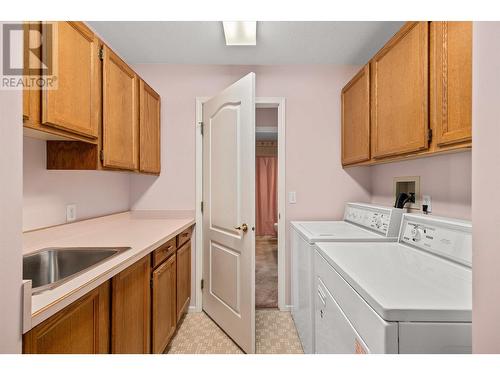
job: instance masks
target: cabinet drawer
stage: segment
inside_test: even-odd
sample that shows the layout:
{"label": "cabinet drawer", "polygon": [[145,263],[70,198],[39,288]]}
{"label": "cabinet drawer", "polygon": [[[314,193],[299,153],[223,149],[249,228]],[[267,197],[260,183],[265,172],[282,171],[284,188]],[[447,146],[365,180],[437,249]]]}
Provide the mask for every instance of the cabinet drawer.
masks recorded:
{"label": "cabinet drawer", "polygon": [[153,268],[157,267],[158,265],[175,253],[176,249],[176,238],[174,237],[166,242],[166,243],[162,245],[153,252],[152,258],[152,262]]}
{"label": "cabinet drawer", "polygon": [[191,237],[192,231],[193,231],[193,227],[192,226],[181,232],[177,237],[177,248],[178,248],[187,242]]}

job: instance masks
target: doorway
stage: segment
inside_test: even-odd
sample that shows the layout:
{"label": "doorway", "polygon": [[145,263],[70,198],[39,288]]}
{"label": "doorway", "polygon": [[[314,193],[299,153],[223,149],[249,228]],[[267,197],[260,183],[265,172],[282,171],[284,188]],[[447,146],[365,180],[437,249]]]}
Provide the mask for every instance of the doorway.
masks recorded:
{"label": "doorway", "polygon": [[264,105],[256,105],[255,126],[256,131],[255,172],[255,178],[256,186],[255,191],[256,212],[255,266],[255,309],[272,308],[278,308],[278,235],[279,231],[278,224],[278,108]]}
{"label": "doorway", "polygon": [[[285,97],[255,97],[256,108],[276,108],[278,113],[278,132],[277,136],[278,154],[278,197],[277,201],[278,207],[277,259],[278,275],[278,307],[280,311],[290,311],[290,306],[286,305],[285,294],[285,243],[286,227],[285,216],[286,193],[285,186],[286,177],[285,164],[285,112]],[[195,306],[190,308],[193,312],[202,312],[202,296],[201,285],[203,277],[203,268],[202,270],[203,258],[202,233],[203,217],[201,206],[203,198],[203,188],[202,184],[203,168],[203,159],[202,154],[203,140],[201,132],[202,113],[203,103],[209,99],[208,97],[196,97],[196,104],[196,214],[195,255],[193,260],[195,264],[195,281],[194,296]]]}

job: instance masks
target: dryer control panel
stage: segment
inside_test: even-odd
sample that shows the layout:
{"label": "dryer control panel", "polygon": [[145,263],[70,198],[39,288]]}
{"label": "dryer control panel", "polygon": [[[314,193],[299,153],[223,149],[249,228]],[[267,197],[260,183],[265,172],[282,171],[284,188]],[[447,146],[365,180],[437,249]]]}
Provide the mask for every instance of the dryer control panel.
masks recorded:
{"label": "dryer control panel", "polygon": [[403,210],[366,204],[347,203],[344,215],[344,220],[381,233],[388,237],[397,237],[398,232]]}
{"label": "dryer control panel", "polygon": [[469,266],[471,265],[472,249],[472,236],[470,223],[452,219],[434,218],[415,215],[405,215],[403,221],[399,241],[440,256],[463,264]]}

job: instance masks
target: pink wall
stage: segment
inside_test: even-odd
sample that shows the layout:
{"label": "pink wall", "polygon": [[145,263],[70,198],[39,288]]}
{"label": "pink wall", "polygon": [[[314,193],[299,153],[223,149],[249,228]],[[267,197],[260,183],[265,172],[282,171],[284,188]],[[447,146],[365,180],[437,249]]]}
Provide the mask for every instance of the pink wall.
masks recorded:
{"label": "pink wall", "polygon": [[52,171],[46,170],[46,142],[35,138],[24,137],[24,150],[23,173],[24,178],[23,195],[23,231],[65,223],[66,219],[66,204],[77,204],[77,220],[129,210],[130,187],[129,174],[125,172],[93,171]]}
{"label": "pink wall", "polygon": [[[160,93],[162,101],[162,173],[160,177],[131,175],[131,206],[136,209],[166,209],[191,210],[195,208],[195,98],[213,95],[251,71],[256,73],[256,96],[286,97],[286,190],[297,192],[297,204],[287,204],[286,221],[301,219],[337,219],[342,216],[345,200],[370,201],[370,170],[365,168],[342,170],[340,163],[340,89],[359,68],[355,66],[219,66],[215,65],[205,66],[145,64],[133,66],[142,77]],[[287,296],[289,293],[289,275],[287,275]]]}
{"label": "pink wall", "polygon": [[[0,299],[1,303],[0,312],[0,353],[7,353],[16,354],[21,353],[21,296],[22,274],[22,218],[21,214],[22,202],[22,115],[22,91],[16,91],[0,90],[0,227]],[[22,44],[13,42],[11,46],[11,57],[15,52],[22,62]],[[3,23],[0,21],[0,40],[3,40]],[[0,61],[2,52],[0,48]]]}
{"label": "pink wall", "polygon": [[472,156],[473,172],[472,176],[473,192],[473,271],[473,352],[478,353],[500,353],[500,284],[499,280],[500,270],[500,241],[498,236],[500,228],[500,205],[499,201],[500,183],[499,169],[500,161],[500,58],[500,51],[497,47],[500,39],[500,22],[474,22],[473,35],[473,136],[474,146]]}
{"label": "pink wall", "polygon": [[372,202],[385,205],[394,205],[393,178],[400,176],[420,176],[420,188],[421,194],[430,195],[432,200],[432,214],[436,215],[471,220],[471,178],[472,173],[471,152],[467,151],[459,153],[379,165],[371,167]]}

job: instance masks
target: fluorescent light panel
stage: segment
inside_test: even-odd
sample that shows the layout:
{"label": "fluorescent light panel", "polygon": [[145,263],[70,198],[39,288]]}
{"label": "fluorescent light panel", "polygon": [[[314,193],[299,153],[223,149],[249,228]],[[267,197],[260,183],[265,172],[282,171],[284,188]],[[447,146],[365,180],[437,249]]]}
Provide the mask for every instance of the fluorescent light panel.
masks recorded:
{"label": "fluorescent light panel", "polygon": [[256,21],[223,21],[223,25],[226,43],[226,45],[231,46],[247,46],[256,45]]}

